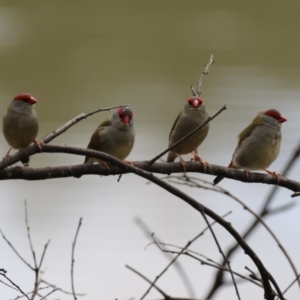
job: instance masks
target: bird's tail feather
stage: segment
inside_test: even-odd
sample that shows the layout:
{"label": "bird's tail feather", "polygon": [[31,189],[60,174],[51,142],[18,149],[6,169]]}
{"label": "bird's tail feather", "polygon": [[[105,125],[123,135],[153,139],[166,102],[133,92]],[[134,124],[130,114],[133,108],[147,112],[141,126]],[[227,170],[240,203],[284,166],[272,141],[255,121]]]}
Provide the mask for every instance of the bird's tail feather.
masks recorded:
{"label": "bird's tail feather", "polygon": [[[213,180],[213,184],[214,186],[218,184],[218,183],[224,179],[224,177],[219,175],[220,176],[218,176]],[[232,167],[233,163],[233,162],[232,160],[228,166],[229,168]]]}

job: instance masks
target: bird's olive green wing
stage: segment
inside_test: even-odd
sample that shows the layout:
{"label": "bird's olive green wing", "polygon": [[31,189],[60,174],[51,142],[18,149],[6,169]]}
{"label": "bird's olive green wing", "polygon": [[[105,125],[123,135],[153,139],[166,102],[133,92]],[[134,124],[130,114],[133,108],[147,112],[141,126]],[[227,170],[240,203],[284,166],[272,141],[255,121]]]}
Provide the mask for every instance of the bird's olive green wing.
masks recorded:
{"label": "bird's olive green wing", "polygon": [[259,116],[258,114],[253,120],[238,136],[239,141],[238,142],[238,147],[242,142],[243,140],[251,135],[253,131],[256,126],[263,125],[263,122]]}
{"label": "bird's olive green wing", "polygon": [[[87,147],[87,149],[97,150],[100,149],[101,143],[101,139],[100,135],[101,131],[102,131],[107,127],[111,126],[112,122],[108,119],[109,120],[106,120],[98,126],[91,137],[90,141]],[[85,163],[88,161],[89,157],[87,155],[85,158],[84,164]]]}
{"label": "bird's olive green wing", "polygon": [[182,114],[182,112],[180,112],[175,120],[170,132],[169,136],[169,140],[170,140],[172,133],[174,130],[177,124],[179,119]]}

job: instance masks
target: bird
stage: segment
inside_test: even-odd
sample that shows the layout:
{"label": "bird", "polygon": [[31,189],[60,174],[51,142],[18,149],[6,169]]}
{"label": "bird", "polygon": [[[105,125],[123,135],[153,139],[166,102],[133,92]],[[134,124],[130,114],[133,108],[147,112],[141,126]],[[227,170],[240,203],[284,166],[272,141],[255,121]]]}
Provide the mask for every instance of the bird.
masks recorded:
{"label": "bird", "polygon": [[[253,170],[263,170],[270,174],[274,175],[278,178],[278,174],[267,169],[276,159],[280,151],[282,137],[281,130],[282,123],[286,122],[288,120],[283,117],[279,111],[275,109],[268,109],[268,110],[259,112],[249,125],[238,135],[238,144],[233,154],[232,159],[228,167],[239,169],[243,169],[247,172]],[[214,185],[218,184],[224,177],[218,175],[213,182]]]}
{"label": "bird", "polygon": [[[135,138],[134,121],[134,115],[133,111],[130,107],[126,106],[127,107],[118,107],[113,113],[110,118],[101,123],[96,129],[91,137],[90,141],[86,149],[90,149],[99,151],[104,152],[121,160],[124,160],[130,153],[133,147]],[[107,163],[100,159],[86,156],[83,164],[101,163],[107,166]]]}
{"label": "bird", "polygon": [[[38,132],[39,126],[38,117],[35,110],[34,105],[38,102],[32,95],[27,93],[16,95],[12,101],[11,101],[3,118],[3,133],[6,141],[11,146],[3,160],[7,159],[12,148],[15,149],[20,150],[29,146],[32,142],[36,143],[40,147],[36,139]],[[29,162],[29,157],[26,158],[20,161],[27,167]]]}
{"label": "bird", "polygon": [[[187,135],[197,127],[203,123],[208,117],[208,113],[203,99],[198,96],[194,96],[188,98],[182,110],[177,117],[174,123],[170,132],[169,139],[169,143],[168,147],[170,147]],[[186,164],[181,155],[190,153],[194,156],[193,160],[201,161],[206,167],[206,163],[197,153],[197,149],[207,136],[209,129],[209,122],[192,135],[169,151],[167,158],[167,162],[174,162],[177,157],[178,157],[185,171],[186,169]]]}

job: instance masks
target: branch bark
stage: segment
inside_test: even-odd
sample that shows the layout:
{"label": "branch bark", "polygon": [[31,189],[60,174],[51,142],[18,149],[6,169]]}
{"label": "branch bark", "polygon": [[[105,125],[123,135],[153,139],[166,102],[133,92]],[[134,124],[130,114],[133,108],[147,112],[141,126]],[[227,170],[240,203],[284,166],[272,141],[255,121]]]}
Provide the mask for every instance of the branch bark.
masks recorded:
{"label": "branch bark", "polygon": [[[40,146],[43,152],[52,153],[66,153],[85,156],[95,157],[111,163],[109,174],[106,167],[100,164],[84,164],[67,166],[63,166],[39,168],[22,167],[18,166],[3,169],[3,160],[0,164],[0,180],[11,180],[15,179],[34,180],[41,180],[53,178],[76,177],[89,174],[102,175],[104,176],[125,174],[131,172],[128,164],[122,162],[103,152],[87,149],[66,146],[41,144]],[[249,183],[260,183],[280,186],[295,192],[300,191],[300,182],[295,181],[281,176],[278,183],[277,177],[272,175],[253,172],[246,173],[246,171],[208,164],[204,167],[200,162],[186,162],[186,173],[203,173],[213,175],[219,175],[236,180]],[[151,165],[146,161],[134,162],[134,166],[138,168],[152,173],[165,174],[179,173],[183,172],[182,164],[178,162],[172,163],[155,163]],[[34,145],[32,145],[7,159],[8,164],[15,163],[23,158],[39,152],[39,149]],[[115,162],[123,163],[123,167],[119,167]],[[129,167],[124,168],[124,165]]]}

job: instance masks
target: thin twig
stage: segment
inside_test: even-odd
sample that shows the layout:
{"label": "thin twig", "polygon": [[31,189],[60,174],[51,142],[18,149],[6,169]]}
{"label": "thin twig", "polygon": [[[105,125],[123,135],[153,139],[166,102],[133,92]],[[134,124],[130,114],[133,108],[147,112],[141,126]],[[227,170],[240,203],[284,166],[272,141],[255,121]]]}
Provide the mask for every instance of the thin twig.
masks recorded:
{"label": "thin twig", "polygon": [[226,105],[224,105],[220,110],[211,117],[209,117],[201,124],[188,134],[184,137],[172,145],[155,157],[149,161],[148,160],[149,165],[151,165],[161,157],[168,152],[188,138],[199,130],[204,126],[211,121],[216,117],[223,111],[226,110]]}
{"label": "thin twig", "polygon": [[38,269],[37,264],[36,257],[32,242],[30,233],[30,229],[28,221],[28,215],[27,206],[27,202],[25,198],[24,202],[25,210],[25,219],[27,234],[28,239],[30,247],[33,257],[34,265],[35,265],[35,269]]}
{"label": "thin twig", "polygon": [[[182,253],[181,254],[182,247],[176,246],[175,245],[158,242],[157,245],[161,251],[165,253],[178,254],[185,255],[200,262],[202,265],[206,265],[217,269],[221,269],[226,272],[230,272],[230,270],[224,266],[209,258],[202,254],[201,254],[189,249],[187,249]],[[262,288],[263,288],[263,286],[250,278],[247,277],[235,271],[232,271],[232,273],[239,277],[256,285]],[[167,250],[169,249],[164,249],[159,245],[174,247],[175,248],[177,248],[181,251]],[[206,261],[196,256],[204,257],[207,261]],[[232,281],[229,283],[232,284]]]}
{"label": "thin twig", "polygon": [[209,62],[205,65],[205,68],[203,72],[202,73],[202,74],[197,83],[197,91],[196,96],[200,96],[201,94],[201,87],[204,77],[209,74],[209,67],[214,63],[213,54],[211,54]]}
{"label": "thin twig", "polygon": [[44,248],[40,261],[38,268],[40,271],[42,264],[43,260],[48,246],[50,242],[50,238],[45,245]]}
{"label": "thin twig", "polygon": [[[174,267],[177,271],[180,277],[187,290],[188,294],[190,298],[195,298],[195,293],[194,288],[190,281],[186,272],[179,260],[176,260],[174,263]],[[147,237],[152,239],[152,232],[145,223],[144,221],[139,218],[136,218],[136,222],[140,227]],[[168,260],[172,260],[173,258],[174,257],[170,254],[165,252],[162,252],[167,256]],[[160,244],[161,242],[161,240],[156,237],[157,241],[158,239]]]}
{"label": "thin twig", "polygon": [[[45,287],[40,287],[38,288],[38,292],[45,289],[49,289],[51,287],[47,286]],[[17,300],[22,298],[25,296],[21,295],[19,296],[18,296],[12,300]],[[26,294],[27,295],[29,295],[36,292],[37,291],[31,291]]]}
{"label": "thin twig", "polygon": [[38,279],[39,273],[39,269],[37,264],[36,255],[33,246],[30,233],[30,229],[28,220],[28,216],[27,203],[26,199],[24,200],[25,212],[25,219],[27,234],[28,239],[30,247],[31,252],[33,256],[34,266],[35,279],[34,284],[34,291],[31,297],[31,300],[33,300],[37,294],[39,282]]}
{"label": "thin twig", "polygon": [[224,253],[214,232],[212,228],[212,227],[208,221],[208,220],[203,210],[201,213],[206,223],[209,228],[217,246],[219,251],[221,254],[223,258],[226,262],[229,270],[230,270],[230,274],[232,279],[233,284],[235,288],[237,296],[238,299],[241,300],[237,286],[235,280],[231,267],[230,262],[226,257]]}
{"label": "thin twig", "polygon": [[[213,263],[207,262],[203,260],[202,259],[197,257],[190,253],[190,251],[188,251],[185,253],[184,254],[192,258],[197,260],[203,265],[207,265],[218,269],[222,269],[222,270],[227,272],[230,273],[230,270],[224,266],[213,261]],[[234,274],[242,279],[246,280],[262,288],[263,288],[263,286],[255,281],[235,271],[231,270],[233,274]],[[230,283],[232,284],[232,280]],[[211,259],[208,260],[212,261]]]}
{"label": "thin twig", "polygon": [[[260,278],[251,270],[246,265],[245,269],[249,270],[251,273],[250,277],[254,279],[254,280],[258,280],[259,282],[263,283],[261,279],[262,278]],[[270,280],[274,286],[277,291],[279,288],[276,281],[274,279],[270,273]],[[275,291],[273,290],[272,289],[272,294],[274,297],[277,296]]]}
{"label": "thin twig", "polygon": [[30,269],[34,271],[34,267],[31,266],[17,251],[11,243],[6,237],[0,228],[0,232],[3,238],[7,243],[13,251]]}
{"label": "thin twig", "polygon": [[42,139],[42,142],[47,144],[48,143],[55,138],[60,135],[74,125],[80,121],[89,117],[90,116],[99,112],[106,111],[110,111],[108,110],[114,109],[119,107],[130,106],[130,104],[125,104],[127,105],[121,105],[105,108],[101,108],[96,110],[89,113],[83,113],[77,116],[69,121],[61,127],[54,131],[53,132]]}
{"label": "thin twig", "polygon": [[3,273],[0,273],[0,276],[3,276],[7,280],[15,287],[16,287],[17,290],[22,293],[24,297],[25,297],[29,300],[30,300],[28,296],[24,293],[22,289],[10,279]]}
{"label": "thin twig", "polygon": [[284,294],[297,282],[300,277],[300,273],[287,287],[287,288],[283,290],[283,294]]}
{"label": "thin twig", "polygon": [[283,205],[281,205],[275,208],[269,209],[267,214],[270,216],[271,215],[278,214],[276,213],[281,213],[287,210],[292,208],[297,205],[299,205],[294,201]]}
{"label": "thin twig", "polygon": [[51,294],[57,291],[59,289],[54,289],[40,299],[41,300],[46,299],[46,297],[47,297]]}
{"label": "thin twig", "polygon": [[[12,286],[1,280],[0,281],[1,283],[14,290],[18,291],[18,289],[13,286]],[[0,273],[0,275],[1,275],[1,274]],[[23,297],[23,296],[22,295],[22,297]]]}
{"label": "thin twig", "polygon": [[[168,264],[156,277],[147,290],[143,295],[140,300],[143,300],[150,291],[151,289],[154,285],[171,266],[171,265],[175,263],[176,261],[185,250],[195,241],[201,236],[208,230],[208,227],[207,227],[203,230],[196,236],[191,240],[187,242],[187,243],[181,250]],[[151,235],[154,242],[158,247],[160,250],[159,243],[154,237],[154,233],[151,234]],[[212,226],[217,223],[216,222],[215,220],[213,223],[212,221]],[[227,216],[230,212],[226,214],[223,216]]]}
{"label": "thin twig", "polygon": [[192,93],[194,97],[196,96],[196,92],[194,90],[193,86],[191,84],[190,88]]}
{"label": "thin twig", "polygon": [[[57,286],[46,281],[42,279],[41,282],[42,283],[46,284],[48,286],[56,289],[65,294],[69,295],[73,295],[73,293],[71,292],[69,292],[61,288],[57,287]],[[76,296],[80,296],[81,297],[86,296],[86,293],[76,293]]]}
{"label": "thin twig", "polygon": [[78,234],[82,223],[82,216],[79,220],[79,222],[74,239],[72,246],[71,264],[71,281],[72,291],[74,298],[74,300],[77,300],[76,293],[75,294],[74,277],[74,261],[75,263],[74,257],[75,247],[77,239]]}
{"label": "thin twig", "polygon": [[261,278],[260,278],[256,275],[254,271],[253,271],[247,266],[245,266],[245,269],[249,271],[251,274],[248,276],[250,277],[254,280],[258,281],[259,282],[262,284],[262,282]]}
{"label": "thin twig", "polygon": [[171,297],[165,293],[159,288],[154,284],[147,278],[142,274],[128,265],[125,265],[125,267],[129,269],[141,277],[149,283],[159,292],[160,292],[165,299],[169,299]]}

